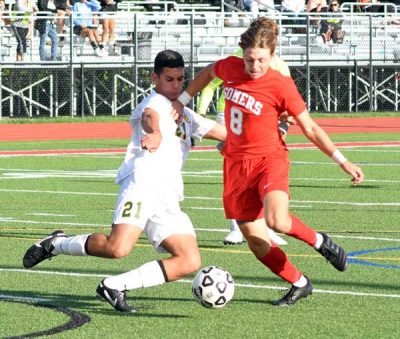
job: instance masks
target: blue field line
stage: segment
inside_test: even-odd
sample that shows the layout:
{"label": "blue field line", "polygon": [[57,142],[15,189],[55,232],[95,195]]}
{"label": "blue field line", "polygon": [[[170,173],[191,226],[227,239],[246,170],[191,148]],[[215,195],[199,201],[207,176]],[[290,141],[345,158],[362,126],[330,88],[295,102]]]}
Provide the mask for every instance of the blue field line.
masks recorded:
{"label": "blue field line", "polygon": [[348,253],[349,259],[349,263],[353,264],[357,264],[367,266],[379,267],[383,268],[394,269],[400,269],[400,265],[381,264],[372,262],[366,260],[354,258],[355,257],[360,256],[365,254],[392,251],[399,251],[400,247],[389,247],[389,248],[361,250]]}

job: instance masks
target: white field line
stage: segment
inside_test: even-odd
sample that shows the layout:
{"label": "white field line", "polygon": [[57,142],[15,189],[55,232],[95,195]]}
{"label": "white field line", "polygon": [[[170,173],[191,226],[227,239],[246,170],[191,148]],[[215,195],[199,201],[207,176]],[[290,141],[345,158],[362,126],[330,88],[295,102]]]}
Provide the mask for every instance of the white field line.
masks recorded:
{"label": "white field line", "polygon": [[[337,164],[333,162],[316,162],[298,161],[291,161],[291,164],[304,165],[333,165],[337,166]],[[376,166],[378,167],[383,166],[392,167],[390,166],[396,167],[400,166],[400,163],[368,163],[361,162],[357,163],[363,166]]]}
{"label": "white field line", "polygon": [[34,297],[26,297],[3,294],[0,294],[0,300],[5,300],[5,301],[9,300],[14,301],[31,302],[48,302],[51,300],[49,299]]}
{"label": "white field line", "polygon": [[[105,274],[95,274],[91,273],[89,274],[83,273],[63,272],[45,271],[18,269],[4,269],[0,268],[0,272],[7,272],[29,274],[36,274],[51,275],[66,276],[82,278],[103,278]],[[345,295],[361,297],[366,297],[389,298],[400,299],[400,294],[387,294],[381,293],[359,292],[350,291],[342,290],[334,290],[314,289],[313,292],[318,293],[324,294],[341,295]],[[235,287],[254,289],[284,290],[288,288],[286,287],[266,285],[242,284],[235,282]],[[182,279],[177,282],[191,284],[192,280]]]}
{"label": "white field line", "polygon": [[[366,237],[367,236],[345,235],[339,235],[335,234],[335,238],[349,239],[356,240],[370,240],[374,242],[379,241],[396,242],[400,242],[400,239],[395,238],[375,237],[370,236]],[[15,223],[38,224],[49,224],[49,222],[42,221],[22,220],[6,217],[0,217],[0,223],[7,223],[9,224],[15,222]],[[83,223],[56,222],[58,226],[78,226],[101,227],[106,227],[110,226],[105,224]],[[214,228],[210,227],[195,227],[195,231],[198,232],[224,233],[226,233],[229,229],[218,228]],[[392,229],[399,229],[400,225],[391,227]]]}
{"label": "white field line", "polygon": [[[363,202],[341,201],[327,201],[305,200],[291,200],[291,203],[300,204],[321,204],[338,205],[361,206],[380,206],[395,207],[400,206],[400,202]],[[1,187],[0,192],[26,193],[32,193],[34,194],[39,193],[56,194],[87,195],[113,196],[118,195],[115,193],[85,192],[59,191],[32,190],[25,190],[3,189]],[[221,200],[221,198],[205,197],[195,197],[187,196],[184,200]],[[216,208],[200,207],[184,207],[191,209],[200,209],[207,210]]]}
{"label": "white field line", "polygon": [[77,215],[69,214],[62,214],[46,213],[28,213],[25,215],[42,216],[47,216],[64,217],[73,217]]}

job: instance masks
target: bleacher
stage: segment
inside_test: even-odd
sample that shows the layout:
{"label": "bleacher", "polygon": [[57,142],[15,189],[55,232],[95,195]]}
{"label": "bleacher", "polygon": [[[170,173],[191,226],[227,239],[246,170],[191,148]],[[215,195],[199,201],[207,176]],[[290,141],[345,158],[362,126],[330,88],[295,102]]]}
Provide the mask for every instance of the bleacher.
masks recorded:
{"label": "bleacher", "polygon": [[[141,1],[121,2],[119,12],[113,17],[117,19],[116,44],[112,47],[107,47],[108,56],[102,57],[95,56],[92,48],[86,39],[71,34],[69,23],[72,17],[66,20],[67,33],[63,35],[65,39],[59,47],[58,61],[46,61],[46,71],[62,70],[62,77],[57,74],[44,76],[55,81],[67,80],[72,89],[65,92],[62,100],[54,99],[54,103],[60,102],[56,109],[70,105],[69,111],[75,115],[77,102],[67,104],[75,90],[74,78],[92,68],[93,83],[99,84],[104,88],[112,87],[106,94],[110,96],[109,103],[95,90],[88,87],[93,98],[91,112],[96,112],[96,100],[111,110],[111,114],[117,114],[121,107],[129,106],[133,107],[144,94],[148,92],[150,85],[147,80],[139,79],[137,74],[128,72],[151,68],[155,55],[162,49],[173,49],[183,54],[192,72],[215,60],[231,54],[238,49],[239,36],[248,26],[252,19],[250,13],[238,10],[226,14],[217,6],[204,3],[197,5],[182,4],[171,1],[155,2]],[[331,98],[329,81],[333,77],[338,77],[337,81],[351,82],[357,72],[356,66],[367,67],[372,73],[371,65],[380,69],[390,69],[386,78],[393,77],[393,72],[398,72],[400,57],[400,26],[392,23],[400,21],[400,10],[388,13],[367,14],[354,11],[344,3],[344,9],[342,29],[346,32],[343,43],[323,42],[319,33],[319,27],[315,22],[316,13],[312,13],[312,20],[305,14],[304,24],[288,24],[284,22],[291,17],[278,11],[268,14],[280,24],[279,44],[276,51],[288,64],[297,78],[308,83],[307,91],[317,91],[320,98],[315,106],[331,111],[331,104],[335,101],[334,110],[338,107],[337,102],[347,100],[350,112],[354,106],[351,84],[348,84],[346,99]],[[24,92],[28,86],[35,87],[40,78],[43,65],[39,58],[39,38],[36,31],[29,42],[28,50],[23,63],[15,63],[16,42],[9,28],[2,26],[0,32],[0,68],[6,68],[15,70],[28,69],[39,76],[22,81],[31,81],[30,85],[20,84]],[[400,106],[400,94],[391,89],[391,93],[381,92],[385,99],[391,102],[397,111]],[[2,83],[9,96],[3,98],[0,104],[23,92],[13,88],[14,83]],[[117,97],[121,94],[116,87],[119,81],[124,81],[124,86],[135,93],[126,93],[120,104]],[[101,82],[111,77],[113,83],[101,84]],[[314,99],[307,92],[305,95],[311,104]],[[112,73],[105,76],[98,74],[113,69]],[[331,69],[334,74],[321,75]],[[100,23],[97,28],[101,36],[102,27]],[[29,102],[33,102],[33,94],[29,94]],[[332,14],[317,14],[327,18]],[[366,88],[372,88],[373,84],[365,84]],[[386,82],[385,77],[376,86]],[[395,73],[395,82],[400,81]],[[363,84],[370,81],[362,79]],[[230,25],[225,25],[228,18]],[[307,67],[312,70],[307,74]],[[364,69],[360,75],[366,74]],[[53,107],[47,110],[53,112]]]}
{"label": "bleacher", "polygon": [[[132,60],[151,60],[160,49],[167,48],[180,49],[189,60],[212,61],[228,54],[237,47],[239,36],[246,28],[252,18],[248,12],[234,12],[228,16],[220,8],[206,3],[190,4],[183,4],[172,1],[127,1],[120,4],[118,13],[115,17],[117,21],[117,42],[114,48],[109,48],[109,57],[93,59],[93,52],[87,40],[70,34],[69,30],[62,36],[66,39],[59,47],[59,62],[69,62],[72,56],[72,62],[108,62]],[[346,34],[343,44],[323,44],[319,36],[319,28],[310,24],[307,31],[300,34],[296,32],[296,26],[282,24],[278,50],[282,57],[291,60],[321,60],[335,56],[340,60],[365,60],[373,56],[373,59],[397,61],[400,25],[391,25],[391,21],[400,20],[397,10],[382,17],[382,13],[372,17],[372,24],[370,29],[370,15],[355,13],[353,4],[344,3],[341,7],[345,10],[343,28]],[[2,27],[0,38],[0,58],[2,62],[12,62],[16,59],[14,47],[16,43],[8,27]],[[39,38],[35,30],[29,43],[29,49],[24,61],[34,63],[40,62],[38,52]],[[288,18],[288,14],[283,15],[277,11],[273,16],[279,22]],[[224,21],[229,18],[229,26],[225,28]],[[372,39],[373,49],[370,54],[370,39]],[[97,28],[101,35],[101,24]],[[67,29],[69,23],[67,18]]]}

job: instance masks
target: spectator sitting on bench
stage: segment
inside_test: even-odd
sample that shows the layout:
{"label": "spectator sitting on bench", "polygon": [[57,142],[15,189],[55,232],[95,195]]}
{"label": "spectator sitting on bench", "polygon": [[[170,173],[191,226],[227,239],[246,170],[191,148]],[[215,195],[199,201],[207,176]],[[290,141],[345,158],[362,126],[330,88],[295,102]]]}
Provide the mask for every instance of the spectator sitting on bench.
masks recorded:
{"label": "spectator sitting on bench", "polygon": [[101,8],[100,3],[95,0],[87,1],[89,0],[80,0],[80,2],[76,2],[73,7],[73,32],[77,35],[83,37],[88,37],[91,45],[93,48],[96,55],[100,57],[108,55],[106,51],[97,31],[97,26],[93,26],[93,16],[92,12],[98,12]]}
{"label": "spectator sitting on bench", "polygon": [[106,13],[106,15],[102,17],[102,42],[105,46],[108,42],[110,46],[114,46],[115,42],[115,37],[116,19],[110,15],[118,11],[118,3],[123,0],[100,0],[101,8],[102,12]]}
{"label": "spectator sitting on bench", "polygon": [[[331,40],[335,43],[343,43],[344,35],[345,35],[345,31],[341,29],[343,20],[340,16],[333,16],[335,17],[328,18],[321,20],[320,34],[322,38],[324,43],[325,43]],[[340,7],[339,0],[331,0],[328,7],[328,12],[339,13]]]}

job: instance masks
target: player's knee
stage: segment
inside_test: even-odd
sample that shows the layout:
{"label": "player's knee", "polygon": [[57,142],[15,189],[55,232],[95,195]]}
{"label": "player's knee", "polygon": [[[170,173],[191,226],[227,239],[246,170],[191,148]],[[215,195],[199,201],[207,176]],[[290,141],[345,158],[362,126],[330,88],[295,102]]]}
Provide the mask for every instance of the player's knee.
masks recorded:
{"label": "player's knee", "polygon": [[275,231],[285,233],[288,228],[290,228],[290,220],[287,218],[279,217],[276,215],[269,215],[266,220],[268,227]]}
{"label": "player's knee", "polygon": [[183,271],[183,275],[187,275],[198,271],[201,267],[201,257],[199,253],[197,254],[191,254],[184,257],[182,261],[183,261],[182,265]]}
{"label": "player's knee", "polygon": [[256,257],[261,257],[263,256],[269,251],[270,245],[266,240],[258,237],[252,236],[251,236],[247,238],[248,245],[250,249]]}
{"label": "player's knee", "polygon": [[128,248],[119,246],[110,246],[109,249],[108,253],[110,258],[114,259],[118,259],[123,258],[129,255],[130,251]]}

